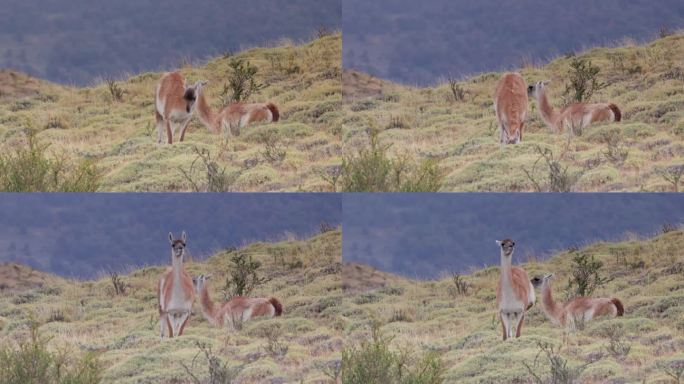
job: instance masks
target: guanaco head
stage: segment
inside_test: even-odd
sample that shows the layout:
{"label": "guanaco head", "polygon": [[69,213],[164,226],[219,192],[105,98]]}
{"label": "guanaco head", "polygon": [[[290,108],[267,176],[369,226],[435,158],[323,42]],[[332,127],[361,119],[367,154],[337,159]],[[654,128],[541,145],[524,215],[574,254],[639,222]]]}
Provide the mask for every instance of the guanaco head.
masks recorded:
{"label": "guanaco head", "polygon": [[496,240],[496,242],[501,248],[502,255],[509,257],[512,255],[514,249],[515,243],[510,239],[506,239],[502,240]]}
{"label": "guanaco head", "polygon": [[544,276],[543,275],[542,282],[542,288],[549,285],[551,282],[555,277],[556,276],[552,273]]}
{"label": "guanaco head", "polygon": [[506,144],[516,144],[520,142],[520,126],[510,126],[509,129],[514,132],[511,134],[505,130],[504,131],[505,138],[504,139]]}
{"label": "guanaco head", "polygon": [[171,245],[172,251],[172,260],[179,259],[182,263],[185,251],[187,236],[185,231],[183,231],[180,239],[174,239],[173,234],[169,232],[169,240]]}
{"label": "guanaco head", "polygon": [[198,81],[190,87],[186,87],[185,92],[183,98],[186,102],[186,112],[191,113],[194,107],[196,102],[202,91],[202,89],[209,81]]}
{"label": "guanaco head", "polygon": [[552,272],[551,274],[541,275],[537,275],[533,277],[530,281],[534,288],[538,288],[542,286],[544,282],[550,282],[555,276]]}
{"label": "guanaco head", "polygon": [[538,98],[541,94],[545,87],[550,81],[551,80],[546,80],[544,81],[538,81],[532,85],[528,85],[528,95],[529,97]]}
{"label": "guanaco head", "polygon": [[199,295],[205,287],[206,285],[206,281],[210,279],[212,275],[198,275],[192,279],[193,281],[193,285],[195,289],[195,292]]}
{"label": "guanaco head", "polygon": [[538,288],[541,286],[543,279],[544,276],[540,275],[537,275],[530,279],[530,281],[534,288]]}

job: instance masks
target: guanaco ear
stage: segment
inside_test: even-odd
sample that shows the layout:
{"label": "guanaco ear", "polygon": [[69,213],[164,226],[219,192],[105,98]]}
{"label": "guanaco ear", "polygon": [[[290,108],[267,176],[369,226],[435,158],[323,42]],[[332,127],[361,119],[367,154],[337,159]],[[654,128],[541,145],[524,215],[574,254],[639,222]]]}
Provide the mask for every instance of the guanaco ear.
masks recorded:
{"label": "guanaco ear", "polygon": [[495,240],[496,244],[500,246],[501,246],[502,242],[501,240]]}
{"label": "guanaco ear", "polygon": [[204,278],[205,276],[205,280],[209,280],[211,277],[211,275],[205,275]]}
{"label": "guanaco ear", "polygon": [[540,83],[543,83],[541,84],[545,86],[551,82],[551,80],[545,80]]}
{"label": "guanaco ear", "polygon": [[186,243],[187,237],[186,233],[183,229],[181,236],[181,240],[184,242],[182,243]]}
{"label": "guanaco ear", "polygon": [[169,233],[169,240],[171,244],[173,244],[174,238],[173,239],[173,235],[170,231]]}

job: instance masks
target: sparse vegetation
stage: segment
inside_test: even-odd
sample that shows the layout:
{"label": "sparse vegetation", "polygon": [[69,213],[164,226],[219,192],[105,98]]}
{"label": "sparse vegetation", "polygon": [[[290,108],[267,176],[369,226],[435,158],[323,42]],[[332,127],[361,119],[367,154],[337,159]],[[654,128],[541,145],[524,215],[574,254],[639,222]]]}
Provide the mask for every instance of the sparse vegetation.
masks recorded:
{"label": "sparse vegetation", "polygon": [[670,362],[658,364],[659,368],[668,376],[672,379],[674,383],[679,384],[684,376],[684,360],[676,360]]}
{"label": "sparse vegetation", "polygon": [[127,290],[128,286],[117,272],[111,271],[109,273],[110,280],[112,284],[113,291],[115,295],[125,295]]}
{"label": "sparse vegetation", "polygon": [[[194,343],[199,350],[199,351],[192,360],[190,366],[186,365],[183,361],[181,364],[194,384],[231,384],[236,380],[241,369],[240,367],[231,368],[216,355],[208,345],[198,342]],[[206,361],[208,373],[206,379],[201,379],[194,373],[196,365],[199,365],[199,357],[203,357]]]}
{"label": "sparse vegetation", "polygon": [[[582,171],[573,172],[569,170],[569,165],[562,163],[562,156],[555,157],[552,150],[535,145],[535,150],[539,156],[529,171],[523,166],[523,171],[537,192],[571,192],[576,184],[579,180],[584,172]],[[546,166],[546,177],[538,175],[537,167],[540,163]]]}
{"label": "sparse vegetation", "polygon": [[286,147],[277,131],[273,130],[268,130],[261,133],[258,137],[257,141],[264,145],[261,153],[262,157],[268,162],[273,163],[279,163],[283,161],[287,154],[287,147]]}
{"label": "sparse vegetation", "polygon": [[108,90],[113,101],[119,102],[123,101],[123,97],[126,92],[113,78],[106,78],[105,81]]}
{"label": "sparse vegetation", "polygon": [[65,154],[59,155],[52,154],[49,150],[51,144],[46,144],[39,141],[35,134],[29,133],[25,141],[17,143],[0,154],[0,190],[7,192],[93,192],[98,189],[101,176],[101,172],[93,161],[88,159],[75,161]]}
{"label": "sparse vegetation", "polygon": [[564,96],[567,105],[573,102],[586,102],[590,100],[594,93],[606,87],[605,83],[599,81],[598,76],[601,70],[600,67],[593,65],[590,59],[582,57],[573,57],[570,63],[570,69],[568,73],[569,82],[564,92]]}
{"label": "sparse vegetation", "polygon": [[238,102],[247,101],[253,94],[258,92],[263,89],[266,85],[259,83],[256,79],[258,68],[254,66],[248,61],[237,58],[232,58],[229,63],[231,71],[228,76],[228,81],[224,86],[223,90],[220,96],[224,102],[224,106],[233,102]]}
{"label": "sparse vegetation", "polygon": [[229,300],[236,296],[247,296],[257,287],[269,281],[268,278],[259,276],[259,270],[263,264],[259,260],[254,260],[252,256],[242,253],[235,253],[230,257],[231,265],[231,270],[230,274],[226,279],[222,290],[225,300]]}
{"label": "sparse vegetation", "polygon": [[[455,296],[453,276],[448,276],[435,280],[416,280],[399,276],[369,267],[360,275],[358,265],[348,266],[344,273],[344,283],[350,293],[344,302],[347,346],[357,348],[373,340],[367,326],[374,319],[382,319],[380,329],[384,338],[389,339],[390,351],[401,351],[407,345],[416,362],[424,353],[439,352],[444,368],[442,379],[446,383],[478,384],[483,383],[539,383],[533,375],[543,383],[565,383],[574,376],[574,383],[595,384],[610,382],[674,382],[664,371],[665,364],[682,360],[680,350],[669,347],[681,343],[681,321],[678,308],[684,290],[681,254],[674,263],[666,251],[684,246],[684,230],[675,229],[648,239],[631,239],[617,242],[599,241],[592,244],[573,246],[574,251],[561,250],[547,258],[520,262],[530,277],[554,272],[558,277],[572,276],[576,264],[572,260],[574,255],[586,254],[588,260],[604,264],[598,271],[601,278],[610,271],[610,279],[593,293],[594,297],[618,297],[625,306],[624,317],[601,317],[586,321],[574,332],[552,324],[541,310],[540,292],[537,288],[537,303],[526,313],[523,334],[520,338],[503,342],[501,338],[501,326],[496,314],[495,295],[498,267],[476,268],[462,278],[472,285],[468,294]],[[624,255],[629,260],[643,260],[647,266],[632,270],[623,259],[615,258],[616,254]],[[394,314],[403,311],[411,315],[411,322],[387,322]],[[555,284],[556,296],[561,298],[564,284]],[[525,365],[532,369],[532,375]]]}
{"label": "sparse vegetation", "polygon": [[671,184],[674,192],[679,192],[679,186],[681,178],[684,174],[684,164],[680,165],[674,165],[656,169],[656,172],[666,181]]}
{"label": "sparse vegetation", "polygon": [[343,159],[341,176],[342,190],[349,192],[379,192],[383,191],[420,192],[434,192],[438,190],[443,176],[438,164],[433,160],[424,160],[418,163],[406,156],[392,159],[388,155],[389,146],[379,143],[377,135],[371,134],[369,147],[359,150],[357,156],[349,156]]}
{"label": "sparse vegetation", "polygon": [[0,382],[7,384],[27,384],[31,383],[50,384],[93,384],[100,383],[102,368],[96,356],[90,352],[80,357],[73,358],[73,352],[65,350],[60,353],[51,351],[48,347],[50,338],[41,334],[38,323],[34,320],[29,320],[28,338],[21,341],[14,347],[7,344],[0,348]]}
{"label": "sparse vegetation", "polygon": [[568,281],[566,288],[566,298],[569,299],[576,297],[591,296],[593,292],[602,287],[611,280],[601,275],[601,270],[604,265],[602,261],[598,260],[592,255],[581,252],[572,256],[571,276]]}
{"label": "sparse vegetation", "polygon": [[[344,117],[340,110],[341,84],[339,76],[330,77],[330,73],[341,71],[341,33],[334,33],[319,39],[299,44],[285,43],[281,46],[251,49],[234,53],[227,57],[217,55],[204,63],[178,69],[191,82],[209,80],[203,90],[212,109],[216,111],[235,94],[228,81],[234,71],[231,62],[242,75],[243,83],[235,79],[236,91],[241,99],[251,102],[274,102],[282,112],[280,122],[274,126],[282,143],[287,143],[287,156],[280,162],[263,161],[261,153],[265,145],[257,141],[260,125],[251,125],[242,130],[241,135],[227,139],[206,129],[197,117],[192,119],[182,143],[175,140],[174,145],[156,145],[156,124],[153,112],[154,92],[161,73],[149,72],[81,88],[62,86],[21,75],[21,84],[28,83],[31,93],[22,93],[0,106],[0,134],[3,138],[5,154],[24,144],[24,132],[33,128],[38,143],[50,143],[49,151],[57,156],[66,155],[68,165],[96,164],[99,174],[97,190],[106,192],[193,191],[319,191],[328,189],[327,183],[318,176],[317,170],[341,164],[342,150],[339,139]],[[215,178],[206,179],[205,163],[198,156],[197,149],[210,153],[219,175],[223,169],[229,185],[214,184]],[[270,55],[291,57],[293,65],[302,69],[296,73],[287,74],[269,66]],[[116,101],[109,88],[110,83],[117,96],[119,90],[124,91],[121,102]],[[190,182],[179,168],[186,172],[196,159]],[[221,95],[224,85],[228,86],[222,100]],[[47,190],[47,186],[35,186],[41,190]],[[314,112],[323,111],[316,119]]]}
{"label": "sparse vegetation", "polygon": [[[542,80],[552,80],[547,87],[551,104],[557,109],[578,98],[598,103],[614,102],[623,113],[620,123],[594,123],[580,135],[559,134],[551,132],[540,117],[537,102],[531,99],[521,144],[500,150],[492,97],[493,90],[502,73],[484,73],[464,78],[455,83],[466,91],[464,100],[454,103],[454,94],[448,80],[436,86],[415,87],[396,84],[356,72],[345,77],[345,93],[350,95],[344,109],[348,117],[344,123],[343,148],[345,156],[356,156],[359,148],[367,148],[369,121],[374,121],[379,143],[390,148],[392,155],[409,153],[416,163],[425,160],[438,161],[444,176],[439,185],[439,191],[478,192],[503,192],[569,190],[577,192],[638,191],[662,192],[675,190],[672,183],[664,179],[660,170],[678,164],[684,137],[684,115],[681,106],[684,101],[682,67],[677,63],[684,62],[684,35],[676,33],[672,36],[645,44],[592,49],[567,57],[561,56],[547,63],[516,69],[529,84]],[[548,164],[542,157],[532,175],[536,183],[531,181],[526,174],[540,157],[538,148],[550,151],[560,166],[560,173],[552,177],[562,185],[550,186]],[[562,99],[566,84],[568,88],[567,100]],[[615,130],[614,137],[605,134]],[[456,97],[461,97],[457,88]]]}
{"label": "sparse vegetation", "polygon": [[264,349],[267,354],[276,359],[282,359],[287,353],[289,348],[286,343],[282,341],[282,334],[283,332],[281,326],[278,324],[273,324],[275,325],[268,326],[261,329],[261,336],[265,339],[266,343]]}
{"label": "sparse vegetation", "polygon": [[457,79],[449,76],[448,80],[449,88],[451,92],[451,97],[454,102],[459,102],[465,100],[466,91],[461,85]]}
{"label": "sparse vegetation", "polygon": [[[242,170],[229,172],[226,166],[222,166],[219,161],[219,155],[212,157],[211,153],[206,149],[193,148],[197,157],[192,161],[187,171],[180,166],[179,170],[187,182],[191,185],[194,192],[231,192],[234,184],[242,173]],[[204,181],[196,175],[199,170],[204,171]]]}
{"label": "sparse vegetation", "polygon": [[[3,268],[14,270],[12,266],[0,265],[1,280],[10,288],[0,292],[0,383],[78,384],[101,383],[131,384],[136,383],[208,383],[328,382],[329,378],[319,367],[340,360],[344,341],[341,331],[341,277],[338,269],[330,268],[341,261],[341,232],[338,228],[307,239],[252,243],[228,252],[218,252],[208,258],[186,264],[191,276],[211,274],[209,287],[214,301],[221,301],[221,282],[235,269],[231,257],[237,254],[250,255],[252,261],[262,263],[259,272],[271,279],[253,289],[252,296],[275,296],[284,304],[283,316],[271,319],[256,318],[238,325],[234,331],[209,324],[203,317],[196,302],[183,336],[160,342],[156,289],[158,278],[167,266],[147,266],[119,276],[129,287],[125,295],[113,296],[111,278],[106,273],[93,280],[61,279],[21,265],[21,277],[33,276],[20,284],[4,277]],[[25,375],[14,381],[10,377],[21,370],[37,377],[40,372],[27,369],[44,367],[41,357],[50,354],[49,374],[54,374],[59,361],[64,380],[27,380]],[[28,323],[32,312],[42,323],[39,340],[48,342],[34,354],[32,348],[19,349],[24,341],[30,346]],[[266,352],[269,342],[261,330],[272,327],[280,329],[272,340],[274,356]],[[283,267],[279,258],[300,260],[304,267],[292,270]],[[66,380],[67,374],[71,377],[81,376],[82,380]],[[96,361],[98,369],[89,369]],[[20,295],[26,296],[21,300],[15,300]]]}
{"label": "sparse vegetation", "polygon": [[363,342],[358,348],[347,348],[342,353],[342,364],[341,379],[343,384],[383,384],[387,383],[406,384],[440,384],[444,382],[443,375],[445,367],[439,357],[432,352],[417,361],[412,361],[409,352],[395,352],[390,349],[391,338],[383,335],[377,322],[371,326],[371,339]]}
{"label": "sparse vegetation", "polygon": [[615,324],[607,327],[603,330],[602,336],[608,340],[608,343],[605,347],[607,353],[616,359],[621,360],[626,358],[631,350],[631,344],[625,340],[625,331],[623,326],[619,324]]}
{"label": "sparse vegetation", "polygon": [[[576,383],[582,373],[589,364],[584,364],[576,366],[570,366],[567,359],[560,354],[560,348],[548,343],[537,342],[537,346],[539,351],[531,365],[524,361],[523,364],[536,384],[543,384],[547,383],[558,384],[571,384]],[[548,374],[539,373],[538,370],[548,371]]]}
{"label": "sparse vegetation", "polygon": [[451,280],[453,285],[449,286],[449,291],[450,295],[454,297],[466,295],[471,288],[471,284],[467,282],[461,274],[457,273],[452,273]]}

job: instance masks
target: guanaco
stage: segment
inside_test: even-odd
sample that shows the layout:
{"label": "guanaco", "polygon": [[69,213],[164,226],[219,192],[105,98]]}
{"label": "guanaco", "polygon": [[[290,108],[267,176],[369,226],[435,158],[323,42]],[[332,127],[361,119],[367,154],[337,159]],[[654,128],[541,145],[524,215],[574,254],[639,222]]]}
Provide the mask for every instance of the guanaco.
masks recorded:
{"label": "guanaco", "polygon": [[157,293],[159,306],[160,322],[160,338],[178,336],[182,335],[190,315],[195,298],[192,279],[185,269],[183,263],[185,252],[187,236],[184,230],[180,239],[174,239],[173,234],[169,232],[169,239],[171,246],[171,256],[172,266],[165,271],[162,275],[157,286]]}
{"label": "guanaco", "polygon": [[524,320],[525,312],[533,306],[536,299],[534,289],[525,270],[521,268],[512,266],[512,256],[515,244],[511,239],[505,239],[497,242],[501,249],[501,273],[496,292],[497,305],[503,330],[503,340],[514,337],[520,337]]}
{"label": "guanaco", "polygon": [[524,125],[528,107],[527,83],[519,73],[505,73],[497,84],[494,96],[494,107],[500,130],[500,142],[502,146],[505,144],[518,144],[522,139]]}
{"label": "guanaco", "polygon": [[622,117],[621,111],[617,105],[613,103],[574,103],[563,108],[559,111],[553,108],[547,96],[546,87],[550,80],[540,81],[528,87],[528,95],[536,99],[540,115],[545,123],[553,132],[562,133],[565,128],[569,128],[573,134],[581,135],[584,129],[588,128],[592,123],[604,121],[613,122],[620,122]]}
{"label": "guanaco", "polygon": [[235,322],[245,322],[255,317],[263,316],[268,318],[282,315],[283,309],[282,305],[279,300],[273,297],[269,298],[251,298],[239,296],[223,303],[215,303],[210,297],[206,283],[210,279],[210,275],[200,275],[193,278],[192,282],[195,288],[195,293],[200,296],[200,302],[203,315],[212,325],[219,326],[225,326],[231,329],[235,329]]}
{"label": "guanaco", "polygon": [[554,301],[552,294],[552,289],[551,282],[554,278],[554,274],[549,274],[542,277],[538,276],[531,280],[532,284],[537,287],[541,284],[542,300],[542,309],[549,320],[556,325],[567,327],[571,329],[577,329],[577,323],[589,321],[596,317],[605,316],[618,317],[624,315],[624,307],[621,301],[616,298],[601,298],[579,297],[575,298],[564,304]]}

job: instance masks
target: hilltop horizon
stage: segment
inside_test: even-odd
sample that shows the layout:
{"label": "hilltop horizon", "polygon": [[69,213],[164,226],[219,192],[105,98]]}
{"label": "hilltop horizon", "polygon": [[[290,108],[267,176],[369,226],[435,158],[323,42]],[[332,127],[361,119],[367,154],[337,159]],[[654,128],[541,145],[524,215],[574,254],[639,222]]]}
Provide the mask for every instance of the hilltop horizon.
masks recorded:
{"label": "hilltop horizon", "polygon": [[494,71],[501,71],[516,67],[525,62],[539,64],[547,62],[550,58],[596,46],[610,46],[627,39],[640,43],[652,40],[662,32],[673,32],[684,27],[684,4],[675,0],[660,1],[657,8],[645,0],[626,2],[619,0],[596,2],[584,0],[569,8],[563,1],[528,0],[506,3],[494,0],[487,0],[474,3],[437,0],[419,3],[406,0],[366,2],[361,0],[348,0],[343,5],[343,28],[345,35],[343,58],[345,68],[359,70],[380,78],[394,81],[403,84],[424,86],[433,85],[449,76],[459,78]]}
{"label": "hilltop horizon", "polygon": [[248,8],[233,0],[227,1],[211,0],[200,6],[190,6],[186,3],[175,0],[164,2],[164,8],[153,2],[128,0],[112,2],[101,1],[81,2],[10,0],[0,11],[0,68],[16,69],[36,77],[67,85],[91,85],[98,79],[109,77],[120,78],[128,74],[167,69],[184,62],[196,62],[225,53],[274,43],[283,39],[296,41],[309,40],[318,29],[337,30],[341,24],[341,5],[339,0],[294,0],[285,4],[272,0],[254,0]]}
{"label": "hilltop horizon", "polygon": [[673,194],[665,194],[642,196],[638,194],[581,194],[577,195],[553,194],[438,194],[428,199],[420,194],[393,194],[389,196],[379,196],[370,193],[354,195],[343,200],[344,237],[343,242],[343,261],[362,263],[384,271],[415,279],[435,279],[451,272],[465,273],[473,269],[498,265],[500,254],[495,241],[510,237],[516,242],[515,263],[531,260],[542,260],[559,251],[599,242],[614,241],[628,237],[638,238],[658,233],[666,225],[677,227],[684,223],[684,197]]}
{"label": "hilltop horizon", "polygon": [[0,221],[5,229],[0,235],[0,262],[17,262],[64,277],[91,278],[110,270],[120,272],[149,265],[166,264],[169,259],[169,231],[177,238],[184,229],[188,237],[188,254],[198,261],[218,251],[238,247],[253,242],[267,242],[290,238],[307,237],[319,232],[323,222],[334,228],[341,224],[340,199],[329,195],[313,196],[289,194],[249,195],[190,194],[184,195],[127,194],[123,195],[81,194],[19,194],[7,196],[0,201],[0,207],[5,213]]}

